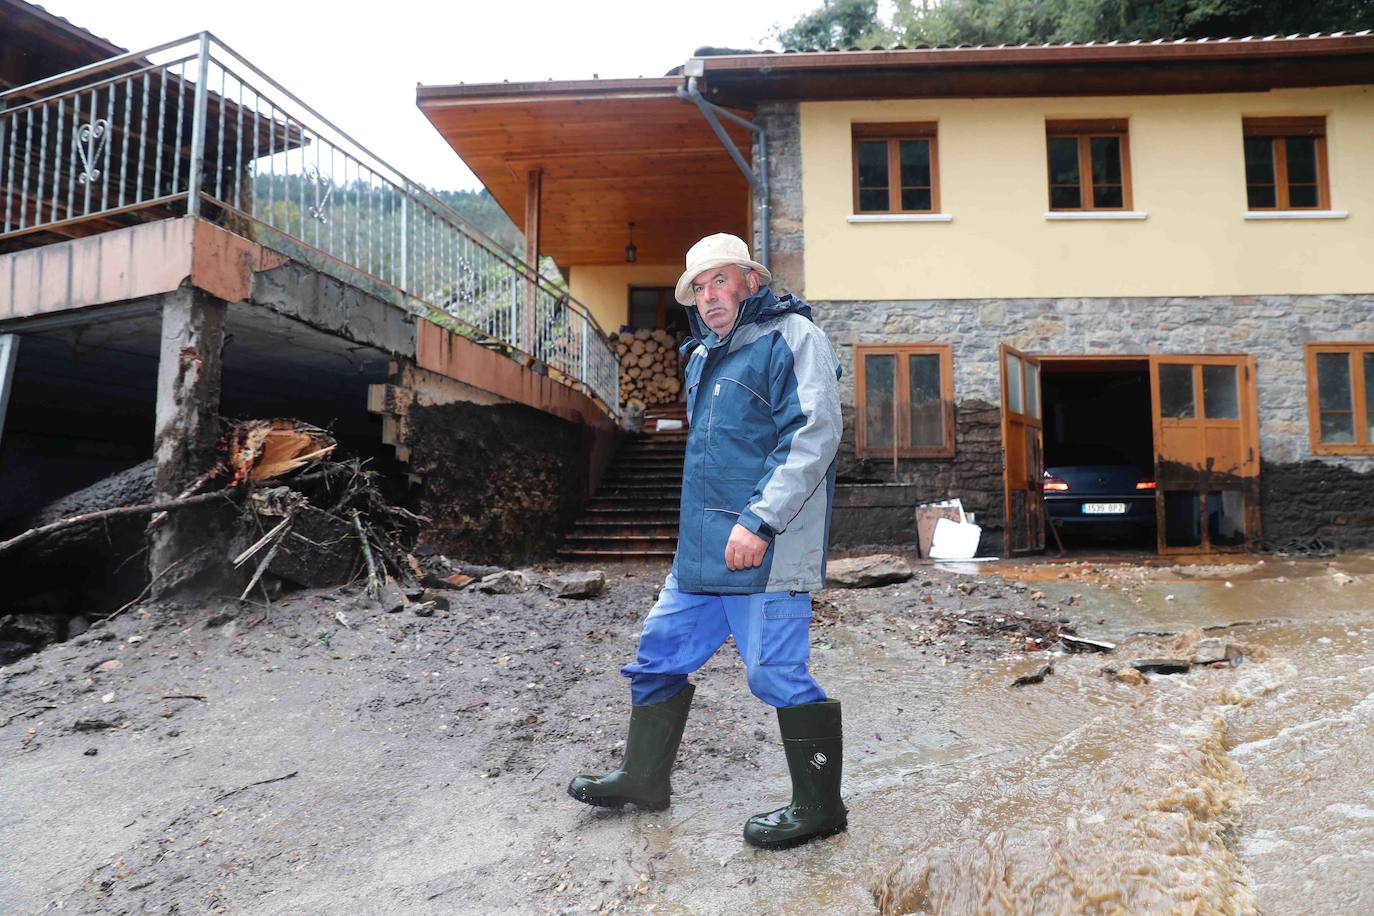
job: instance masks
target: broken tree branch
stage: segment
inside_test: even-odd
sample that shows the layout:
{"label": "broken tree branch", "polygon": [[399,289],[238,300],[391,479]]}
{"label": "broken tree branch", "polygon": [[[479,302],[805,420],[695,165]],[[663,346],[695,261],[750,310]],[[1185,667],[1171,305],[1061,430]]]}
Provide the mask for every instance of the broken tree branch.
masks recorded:
{"label": "broken tree branch", "polygon": [[220,801],[253,787],[277,782],[286,780],[297,776],[299,771],[293,771],[285,775],[262,780],[254,782],[248,784],[216,796],[215,801]]}
{"label": "broken tree branch", "polygon": [[290,524],[295,515],[289,515],[283,522],[275,527],[274,532],[281,529],[282,533],[273,544],[257,567],[251,579],[240,596],[240,600],[245,599],[259,581],[276,556],[282,544],[290,532]]}
{"label": "broken tree branch", "polygon": [[380,598],[380,584],[377,576],[371,549],[358,512],[355,510],[352,515],[352,520],[359,537],[363,556],[367,567],[369,583],[368,588],[368,595],[374,599]]}
{"label": "broken tree branch", "polygon": [[284,528],[290,523],[292,516],[288,515],[255,543],[244,551],[232,561],[235,568],[240,566],[265,545]]}
{"label": "broken tree branch", "polygon": [[0,543],[0,554],[54,532],[109,518],[178,510],[211,502],[217,499],[224,499],[233,491],[225,490],[191,496],[187,498],[162,501],[133,506],[118,507],[81,514],[28,530]]}

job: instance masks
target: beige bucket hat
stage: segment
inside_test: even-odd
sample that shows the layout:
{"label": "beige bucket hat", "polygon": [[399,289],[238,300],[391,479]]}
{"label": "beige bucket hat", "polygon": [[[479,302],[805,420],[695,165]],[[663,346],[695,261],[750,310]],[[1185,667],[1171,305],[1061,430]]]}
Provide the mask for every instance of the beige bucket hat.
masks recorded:
{"label": "beige bucket hat", "polygon": [[761,264],[751,259],[747,244],[739,237],[726,233],[718,233],[703,238],[691,247],[685,258],[685,270],[676,285],[675,296],[680,305],[691,306],[695,302],[691,287],[693,279],[701,272],[728,265],[737,265],[751,268],[759,274],[761,285],[771,283],[771,272]]}

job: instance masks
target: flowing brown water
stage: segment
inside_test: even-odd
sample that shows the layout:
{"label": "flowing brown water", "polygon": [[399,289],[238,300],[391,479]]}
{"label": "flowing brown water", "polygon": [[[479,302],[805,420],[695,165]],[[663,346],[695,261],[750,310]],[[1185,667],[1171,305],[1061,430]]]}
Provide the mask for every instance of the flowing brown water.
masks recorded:
{"label": "flowing brown water", "polygon": [[[1249,570],[1231,568],[1232,579],[1181,577],[1177,571],[1149,572],[1141,601],[1125,597],[1104,611],[1096,633],[1125,640],[1113,656],[1072,656],[1055,659],[1055,672],[1041,684],[1009,692],[1007,682],[1027,665],[1006,666],[954,697],[964,740],[949,759],[919,766],[883,792],[919,820],[919,841],[879,877],[873,895],[883,913],[1374,913],[1374,612],[1374,570],[1365,559],[1333,566],[1312,562],[1271,562]],[[1200,635],[1221,635],[1245,651],[1243,664],[1126,684],[1101,676],[1101,666],[1144,657],[1185,657]],[[1181,632],[1177,637],[1128,637],[1136,630]],[[1197,627],[1237,624],[1225,630],[1202,634]]]}

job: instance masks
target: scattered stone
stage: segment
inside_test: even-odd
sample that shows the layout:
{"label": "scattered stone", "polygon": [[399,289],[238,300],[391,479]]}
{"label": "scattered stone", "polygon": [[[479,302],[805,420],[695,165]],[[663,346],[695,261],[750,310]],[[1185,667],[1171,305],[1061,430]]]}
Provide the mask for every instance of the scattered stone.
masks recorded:
{"label": "scattered stone", "polygon": [[1132,662],[1130,667],[1140,672],[1167,675],[1186,673],[1190,670],[1191,664],[1187,659],[1164,659],[1142,659]]}
{"label": "scattered stone", "polygon": [[98,753],[98,748],[93,747],[86,749],[83,753],[84,756],[96,756]]}
{"label": "scattered stone", "polygon": [[1116,669],[1118,668],[1107,668],[1103,671],[1108,677],[1117,682],[1135,686],[1141,685],[1147,682],[1145,676],[1138,670],[1134,668]]}
{"label": "scattered stone", "polygon": [[865,588],[903,582],[911,578],[913,574],[911,567],[902,558],[888,554],[878,554],[864,557],[840,559],[826,563],[826,575],[827,585],[843,588]]}
{"label": "scattered stone", "polygon": [[1039,683],[1043,682],[1046,676],[1053,673],[1053,666],[1048,664],[1040,667],[1036,672],[1018,677],[1013,680],[1010,685],[1012,687],[1020,687]]}
{"label": "scattered stone", "polygon": [[526,576],[518,572],[509,570],[503,570],[483,577],[478,583],[478,587],[482,592],[490,594],[512,594],[526,591],[527,585]]}
{"label": "scattered stone", "polygon": [[219,627],[231,622],[235,619],[236,615],[229,611],[224,611],[211,616],[204,621],[203,626],[206,629],[211,629]]}
{"label": "scattered stone", "polygon": [[1199,640],[1194,648],[1193,664],[1197,665],[1212,664],[1228,662],[1234,665],[1239,665],[1244,658],[1239,647],[1220,638],[1208,637]]}
{"label": "scattered stone", "polygon": [[603,593],[605,586],[605,577],[603,572],[599,570],[573,572],[551,577],[541,583],[542,587],[552,592],[555,597],[566,598],[588,598],[595,597]]}
{"label": "scattered stone", "polygon": [[1090,639],[1061,633],[1059,638],[1065,649],[1071,652],[1093,651],[1098,652],[1113,652],[1116,648],[1116,644],[1107,641]]}
{"label": "scattered stone", "polygon": [[455,572],[477,579],[481,579],[494,574],[505,571],[502,567],[471,564],[453,563],[452,567]]}
{"label": "scattered stone", "polygon": [[60,639],[60,620],[57,616],[45,614],[8,614],[0,617],[0,641],[17,643],[29,647],[33,650],[40,649]]}
{"label": "scattered stone", "polygon": [[122,667],[122,661],[112,658],[97,663],[91,670],[96,673],[102,673],[120,668]]}
{"label": "scattered stone", "polygon": [[970,596],[977,590],[978,584],[976,583],[964,581],[961,581],[956,584],[957,589],[966,596]]}
{"label": "scattered stone", "polygon": [[452,604],[451,600],[444,595],[432,590],[426,590],[421,596],[421,602],[432,602],[436,612],[446,613],[450,611]]}
{"label": "scattered stone", "polygon": [[1355,581],[1353,577],[1343,572],[1337,571],[1332,571],[1331,576],[1334,581],[1339,585],[1344,586],[1349,584]]}
{"label": "scattered stone", "polygon": [[72,726],[73,732],[94,732],[117,728],[120,720],[120,714],[112,711],[103,715],[76,719]]}
{"label": "scattered stone", "polygon": [[411,609],[414,614],[419,617],[432,617],[436,611],[437,601],[425,601],[411,605]]}
{"label": "scattered stone", "polygon": [[396,583],[389,581],[382,584],[379,594],[379,602],[387,613],[397,613],[407,608],[411,604],[405,593]]}

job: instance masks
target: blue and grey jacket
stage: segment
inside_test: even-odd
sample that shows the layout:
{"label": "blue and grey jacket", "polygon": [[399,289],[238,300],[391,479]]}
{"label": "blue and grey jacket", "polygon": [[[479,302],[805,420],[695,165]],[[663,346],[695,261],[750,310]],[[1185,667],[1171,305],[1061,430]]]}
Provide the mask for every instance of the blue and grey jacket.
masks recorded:
{"label": "blue and grey jacket", "polygon": [[[838,392],[839,364],[825,334],[811,322],[809,305],[789,295],[780,299],[766,286],[742,302],[734,328],[722,339],[706,328],[695,307],[686,307],[693,336],[684,346],[689,434],[685,459],[678,543],[673,570],[682,591],[727,594],[814,590],[822,587],[842,421]],[[730,572],[723,557],[729,534],[737,522],[770,542],[761,567]]]}

